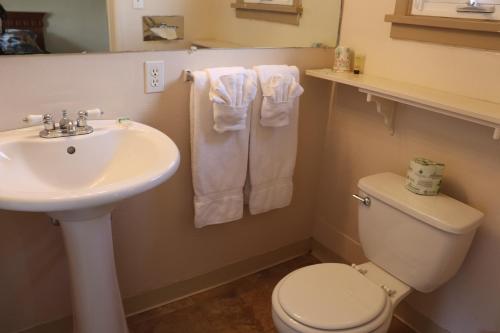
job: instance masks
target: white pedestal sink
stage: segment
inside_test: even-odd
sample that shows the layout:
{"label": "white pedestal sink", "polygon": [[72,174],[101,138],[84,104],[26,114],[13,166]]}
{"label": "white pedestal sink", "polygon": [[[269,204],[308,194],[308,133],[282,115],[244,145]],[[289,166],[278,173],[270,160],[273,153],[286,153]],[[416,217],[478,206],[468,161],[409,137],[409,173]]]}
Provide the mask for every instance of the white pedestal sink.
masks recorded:
{"label": "white pedestal sink", "polygon": [[43,139],[38,136],[39,126],[0,133],[0,209],[31,212],[44,212],[60,222],[66,247],[71,275],[74,319],[74,333],[123,333],[128,332],[115,270],[110,218],[112,209],[121,200],[151,189],[171,177],[178,169],[180,158],[179,152],[173,141],[161,132],[145,125],[133,122],[122,124],[115,121],[100,120],[90,122],[95,132],[87,135],[52,139]]}

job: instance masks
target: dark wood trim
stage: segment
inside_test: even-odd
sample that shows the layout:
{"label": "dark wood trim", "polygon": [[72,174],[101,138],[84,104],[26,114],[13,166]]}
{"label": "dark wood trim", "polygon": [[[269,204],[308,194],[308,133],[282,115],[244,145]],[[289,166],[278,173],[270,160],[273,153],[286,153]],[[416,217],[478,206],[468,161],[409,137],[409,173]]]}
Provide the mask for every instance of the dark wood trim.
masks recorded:
{"label": "dark wood trim", "polygon": [[396,0],[396,4],[395,11],[394,15],[401,16],[411,15],[410,14],[411,12],[412,2],[408,0]]}
{"label": "dark wood trim", "polygon": [[434,27],[418,26],[402,24],[393,24],[390,36],[395,39],[410,40],[435,43],[446,45],[492,50],[500,50],[500,37],[498,33],[494,33],[481,31],[470,31],[454,29],[446,29]]}
{"label": "dark wood trim", "polygon": [[302,0],[294,0],[294,4],[290,6],[286,5],[261,4],[249,3],[245,3],[244,0],[236,0],[236,2],[231,4],[231,7],[236,9],[236,17],[240,18],[260,20],[264,21],[296,25],[300,25],[300,18],[303,12]]}
{"label": "dark wood trim", "polygon": [[458,19],[441,17],[423,16],[408,16],[390,15],[386,15],[385,21],[400,24],[423,26],[453,29],[471,31],[469,30],[500,33],[500,21],[485,21],[470,19]]}
{"label": "dark wood trim", "polygon": [[233,8],[247,10],[265,11],[282,13],[295,14],[302,14],[303,10],[302,6],[295,4],[291,6],[285,5],[261,4],[250,3],[246,3],[242,0],[237,0],[237,2],[231,4],[232,9]]}

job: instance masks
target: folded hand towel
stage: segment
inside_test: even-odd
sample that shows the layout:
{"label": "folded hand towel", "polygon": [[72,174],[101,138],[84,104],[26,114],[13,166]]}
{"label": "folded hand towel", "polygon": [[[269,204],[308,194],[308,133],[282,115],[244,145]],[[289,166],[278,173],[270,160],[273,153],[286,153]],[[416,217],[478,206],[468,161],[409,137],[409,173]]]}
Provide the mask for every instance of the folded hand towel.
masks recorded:
{"label": "folded hand towel", "polygon": [[255,71],[247,70],[242,67],[228,67],[226,68],[215,68],[207,69],[211,85],[209,96],[213,103],[214,115],[214,130],[220,133],[228,131],[237,131],[245,129],[248,110],[250,105],[255,98],[257,88]]}
{"label": "folded hand towel", "polygon": [[243,189],[247,172],[249,137],[249,125],[241,131],[231,131],[224,133],[218,133],[213,130],[213,106],[209,98],[210,84],[207,73],[203,71],[197,71],[192,73],[194,78],[191,90],[190,110],[191,132],[191,150],[193,185],[194,186],[195,226],[199,228],[212,224],[217,224],[241,219],[243,215]]}
{"label": "folded hand towel", "polygon": [[294,108],[296,98],[300,96],[304,91],[292,72],[297,68],[283,65],[271,65],[269,66],[258,66],[254,68],[257,71],[261,87],[263,98],[260,114],[260,122],[262,126],[273,127],[279,127],[288,126],[290,122],[290,114]]}
{"label": "folded hand towel", "polygon": [[[251,214],[257,214],[266,212],[270,210],[285,207],[291,203],[293,191],[293,175],[295,166],[298,138],[298,115],[299,104],[298,98],[292,98],[291,109],[287,111],[286,121],[289,126],[279,127],[270,127],[262,125],[262,115],[261,110],[264,106],[262,93],[258,93],[254,105],[251,124],[249,164],[249,209]],[[284,77],[290,75],[294,78],[295,82],[299,82],[299,72],[296,67],[280,66],[287,68],[288,72],[284,71],[284,68],[280,68]],[[289,80],[286,82],[294,82]]]}

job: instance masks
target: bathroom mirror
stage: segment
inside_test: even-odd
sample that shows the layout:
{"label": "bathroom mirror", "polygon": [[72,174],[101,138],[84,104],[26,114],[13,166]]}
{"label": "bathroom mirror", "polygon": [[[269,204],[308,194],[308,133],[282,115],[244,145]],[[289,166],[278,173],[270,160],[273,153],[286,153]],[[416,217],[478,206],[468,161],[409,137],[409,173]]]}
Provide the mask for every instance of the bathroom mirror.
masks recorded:
{"label": "bathroom mirror", "polygon": [[16,55],[33,54],[82,53],[169,50],[186,49],[195,46],[199,48],[319,47],[336,47],[342,9],[342,0],[127,0],[0,0],[0,4],[5,10],[0,9],[2,31],[0,33],[0,54]]}

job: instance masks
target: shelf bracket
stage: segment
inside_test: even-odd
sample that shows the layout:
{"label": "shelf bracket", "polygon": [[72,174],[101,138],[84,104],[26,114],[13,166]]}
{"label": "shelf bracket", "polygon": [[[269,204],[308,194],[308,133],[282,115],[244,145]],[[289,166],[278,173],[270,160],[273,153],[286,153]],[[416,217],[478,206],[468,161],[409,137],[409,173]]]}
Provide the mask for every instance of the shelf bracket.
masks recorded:
{"label": "shelf bracket", "polygon": [[389,131],[391,136],[395,134],[395,118],[396,112],[397,102],[379,97],[372,94],[369,92],[361,91],[367,93],[367,101],[368,103],[372,102],[376,104],[377,111],[384,119],[384,124]]}
{"label": "shelf bracket", "polygon": [[367,95],[367,101],[376,104],[377,112],[384,117],[385,126],[394,134],[395,128],[395,115],[399,104],[411,106],[416,109],[420,109],[484,126],[493,131],[491,138],[496,141],[500,142],[500,116],[497,112],[500,108],[500,103],[460,95],[435,89],[364,74],[358,75],[347,73],[337,73],[330,69],[306,70],[306,75],[313,77],[356,88],[362,93]]}
{"label": "shelf bracket", "polygon": [[494,127],[494,131],[493,138],[495,140],[500,140],[500,127],[496,127],[495,129]]}

